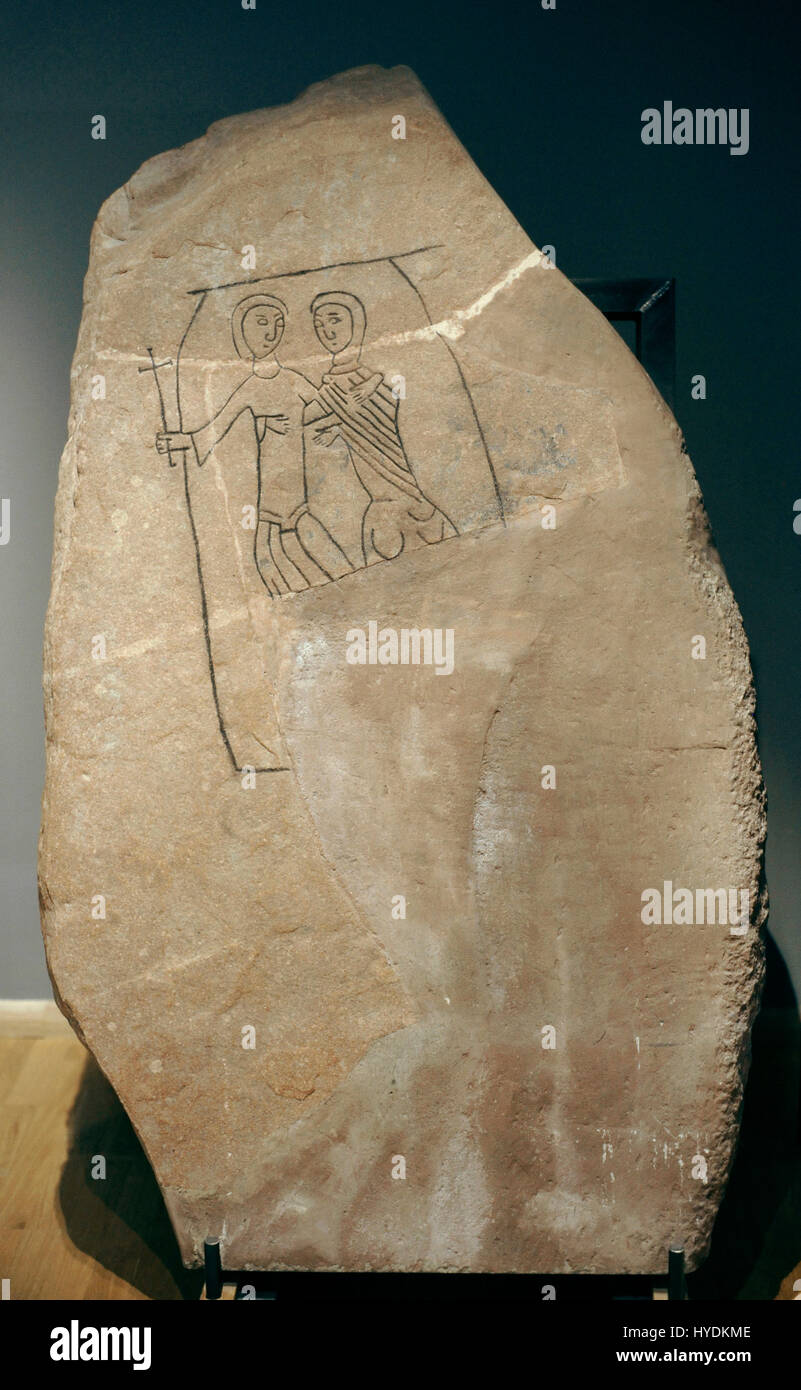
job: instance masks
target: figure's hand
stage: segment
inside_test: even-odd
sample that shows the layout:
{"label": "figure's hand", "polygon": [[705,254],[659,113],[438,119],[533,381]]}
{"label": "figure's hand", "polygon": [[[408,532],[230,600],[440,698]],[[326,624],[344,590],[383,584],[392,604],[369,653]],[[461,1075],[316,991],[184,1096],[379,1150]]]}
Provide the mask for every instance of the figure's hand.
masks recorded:
{"label": "figure's hand", "polygon": [[290,425],[289,417],[283,414],[277,414],[264,417],[267,425],[273,432],[283,435],[288,433]]}
{"label": "figure's hand", "polygon": [[328,447],[338,438],[338,427],[335,425],[326,425],[314,431],[314,439],[316,443],[321,443],[324,447]]}
{"label": "figure's hand", "polygon": [[351,398],[356,404],[360,404],[372,396],[383,382],[383,377],[379,374],[375,374],[354,388],[350,393]]}
{"label": "figure's hand", "polygon": [[192,446],[192,441],[190,435],[177,431],[162,431],[156,434],[156,447],[159,453],[166,454],[173,450],[189,450]]}

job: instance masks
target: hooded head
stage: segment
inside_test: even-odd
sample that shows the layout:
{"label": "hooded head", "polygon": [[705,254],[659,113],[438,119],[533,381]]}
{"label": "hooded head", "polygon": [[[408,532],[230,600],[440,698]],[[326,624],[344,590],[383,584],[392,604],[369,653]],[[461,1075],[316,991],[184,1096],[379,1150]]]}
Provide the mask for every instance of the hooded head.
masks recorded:
{"label": "hooded head", "polygon": [[286,306],[277,297],[267,294],[254,294],[240,301],[232,313],[232,332],[235,348],[241,358],[254,361],[270,356],[275,352],[283,335],[287,314]]}
{"label": "hooded head", "polygon": [[366,329],[366,315],[362,303],[355,295],[342,291],[330,291],[316,295],[310,306],[315,331],[319,341],[331,354],[335,364],[345,361],[358,360]]}

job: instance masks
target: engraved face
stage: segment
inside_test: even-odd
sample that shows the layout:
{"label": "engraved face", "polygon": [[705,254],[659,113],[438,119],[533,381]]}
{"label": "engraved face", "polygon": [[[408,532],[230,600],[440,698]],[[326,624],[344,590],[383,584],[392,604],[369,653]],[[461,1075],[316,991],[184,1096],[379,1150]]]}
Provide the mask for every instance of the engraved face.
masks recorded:
{"label": "engraved face", "polygon": [[314,328],[319,340],[326,349],[332,353],[338,353],[344,350],[352,340],[354,328],[352,315],[346,306],[328,302],[314,310]]}
{"label": "engraved face", "polygon": [[274,352],[284,331],[284,316],[278,308],[268,305],[256,305],[247,312],[242,321],[242,336],[254,358],[261,359]]}

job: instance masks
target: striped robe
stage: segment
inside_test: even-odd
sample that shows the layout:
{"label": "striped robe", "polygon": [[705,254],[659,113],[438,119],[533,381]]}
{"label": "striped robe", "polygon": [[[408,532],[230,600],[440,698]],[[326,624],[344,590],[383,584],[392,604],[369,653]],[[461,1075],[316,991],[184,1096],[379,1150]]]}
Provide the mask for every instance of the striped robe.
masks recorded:
{"label": "striped robe", "polygon": [[[398,400],[381,376],[354,362],[334,367],[324,376],[318,395],[332,425],[337,426],[348,447],[355,472],[371,500],[364,517],[363,542],[366,563],[393,558],[409,545],[431,544],[458,533],[444,513],[427,498],[419,486],[407,459],[398,427]],[[361,401],[353,393],[366,385],[369,390]]]}

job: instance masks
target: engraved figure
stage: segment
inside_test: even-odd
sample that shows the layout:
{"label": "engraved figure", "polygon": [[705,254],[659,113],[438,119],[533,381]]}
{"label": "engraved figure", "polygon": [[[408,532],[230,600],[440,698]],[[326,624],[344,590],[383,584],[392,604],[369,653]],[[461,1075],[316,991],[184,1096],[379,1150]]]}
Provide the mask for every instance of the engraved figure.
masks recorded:
{"label": "engraved figure", "polygon": [[254,543],[254,556],[259,573],[272,597],[297,592],[353,572],[353,565],[309,505],[306,474],[306,428],[320,429],[316,422],[322,413],[316,388],[301,374],[284,367],[275,356],[286,324],[287,308],[276,296],[260,293],[243,298],[232,313],[233,342],[240,357],[251,362],[251,371],[207,424],[187,433],[164,430],[157,435],[157,447],[162,454],[175,450],[192,450],[198,467],[203,464],[241,415],[249,413],[253,419],[258,475],[258,521]]}
{"label": "engraved figure", "polygon": [[362,520],[362,543],[365,565],[395,558],[407,548],[436,543],[459,533],[448,517],[421,491],[406,455],[398,424],[399,400],[379,372],[371,372],[359,362],[366,329],[366,314],[360,299],[348,292],[330,291],[317,294],[309,306],[318,340],[333,355],[329,371],[323,376],[316,406],[309,409],[308,420],[315,425],[316,438],[328,445],[338,436],[346,442],[354,470],[370,499]]}

